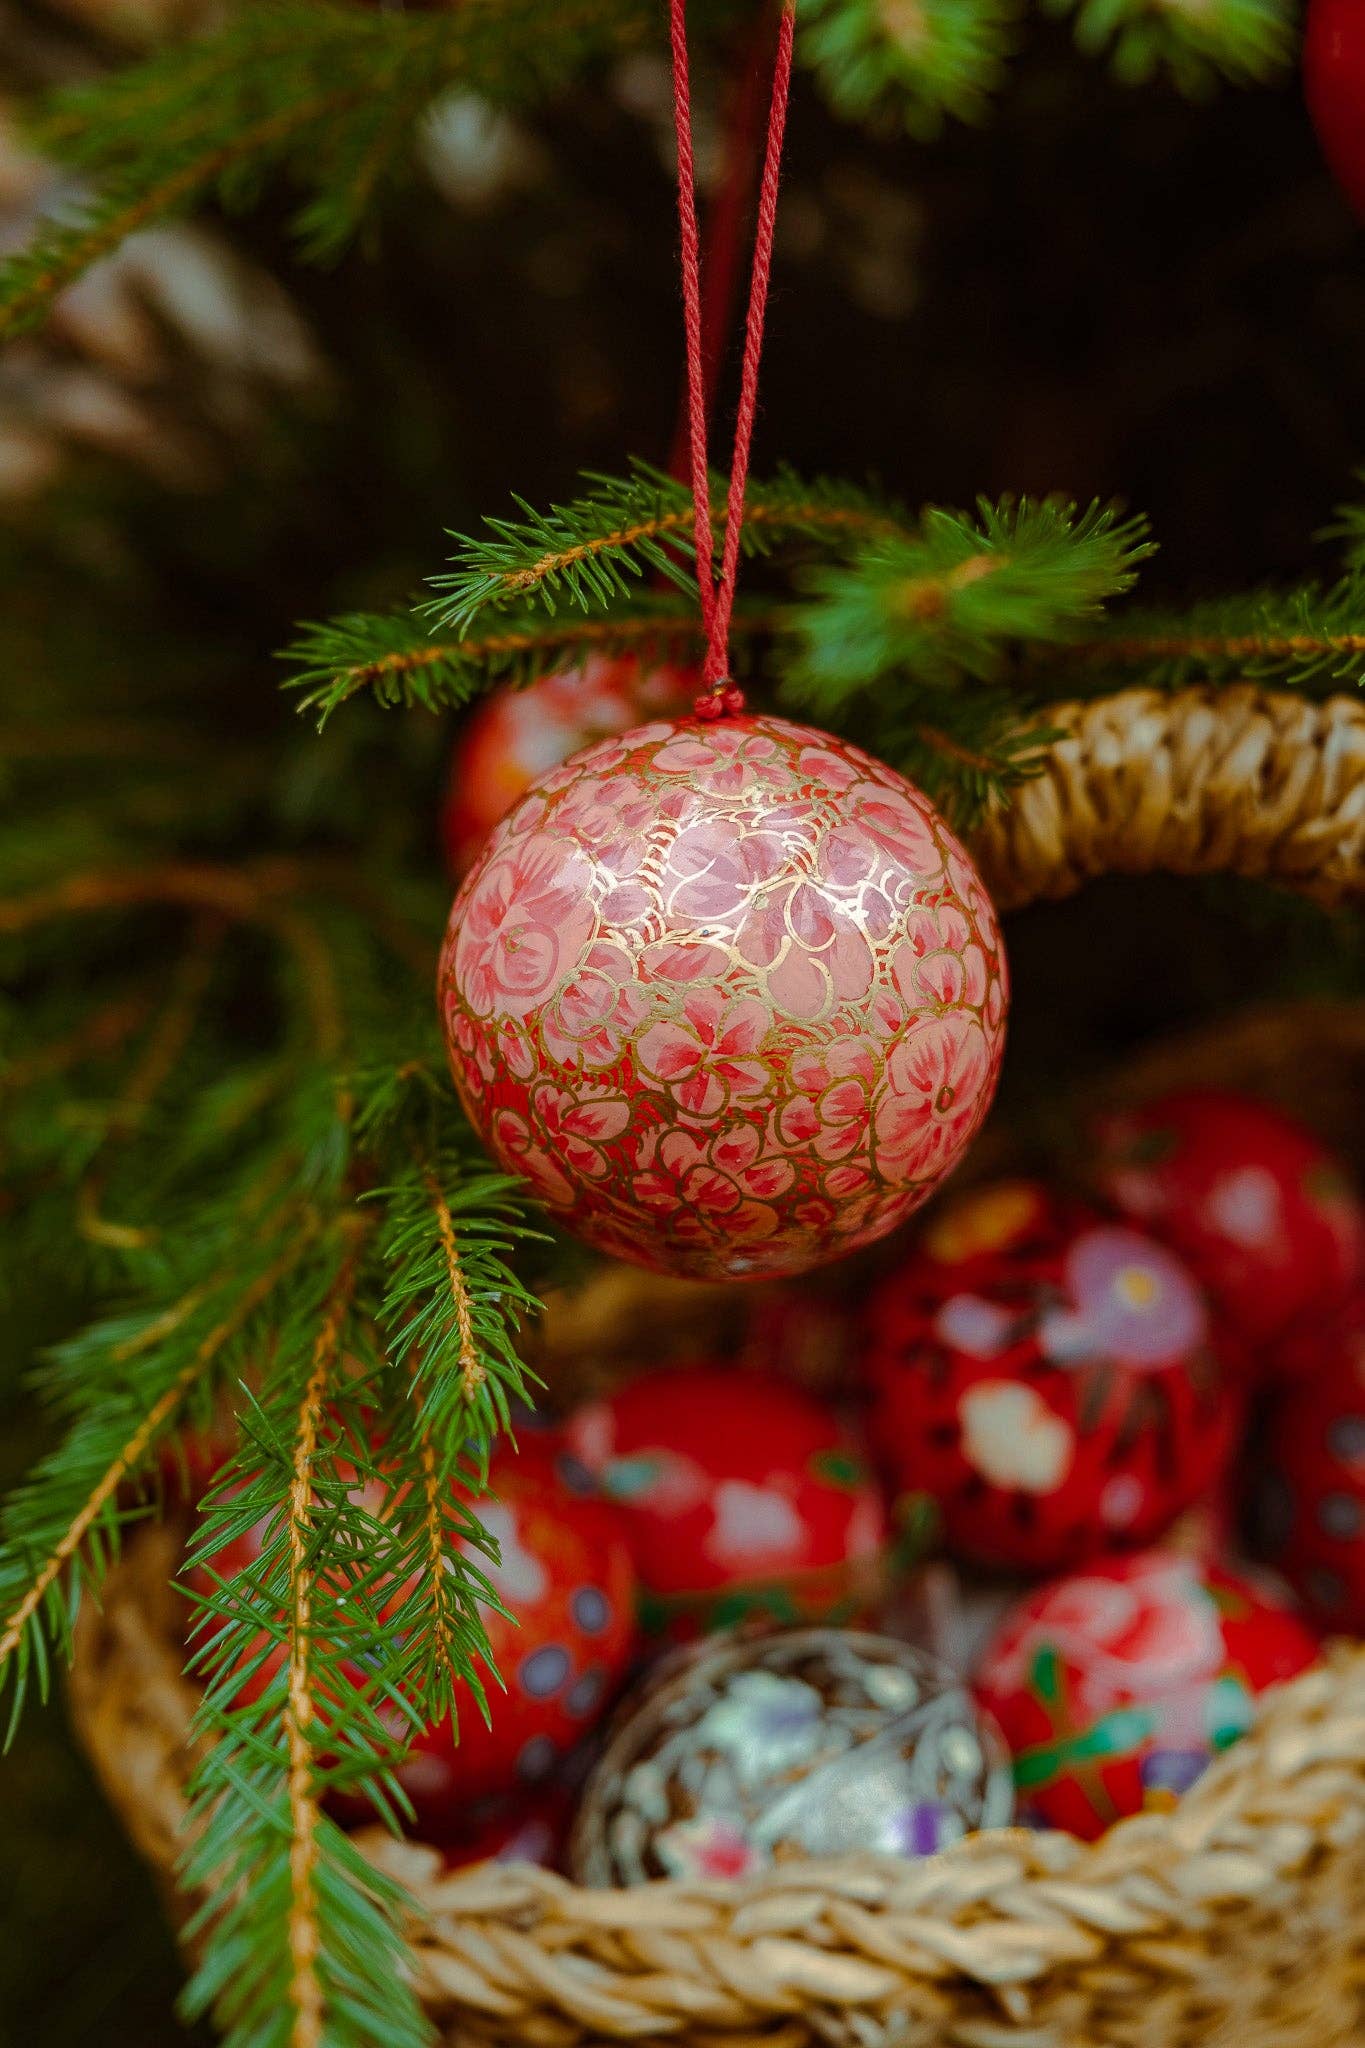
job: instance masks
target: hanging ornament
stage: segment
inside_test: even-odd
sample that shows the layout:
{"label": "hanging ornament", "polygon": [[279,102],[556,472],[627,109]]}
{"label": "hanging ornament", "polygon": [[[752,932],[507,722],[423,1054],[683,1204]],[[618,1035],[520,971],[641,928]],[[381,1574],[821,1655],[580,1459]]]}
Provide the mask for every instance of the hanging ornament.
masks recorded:
{"label": "hanging ornament", "polygon": [[794,0],[781,6],[733,450],[717,573],[706,442],[705,371],[684,0],[670,0],[695,552],[705,653],[694,720],[660,720],[590,747],[547,776],[496,828],[455,900],[440,969],[441,1006],[455,1079],[467,1112],[504,1168],[525,1178],[560,1221],[598,1248],[681,1277],[741,1278],[794,1273],[879,1237],[910,1213],[954,1164],[986,1112],[999,1064],[1007,992],[996,917],[970,860],[926,798],[901,776],[849,745],[783,719],[745,716],[728,659],[793,46]]}
{"label": "hanging ornament", "polygon": [[923,1651],[880,1637],[820,1628],[701,1644],[669,1661],[619,1724],[588,1782],[569,1849],[576,1880],[594,1886],[637,1884],[652,1878],[735,1879],[799,1858],[864,1852],[911,1857],[932,1853],[976,1829],[1006,1824],[1013,1804],[1003,1748],[960,1684]]}
{"label": "hanging ornament", "polygon": [[1261,1491],[1258,1519],[1266,1553],[1325,1627],[1338,1632],[1365,1633],[1365,1290],[1357,1290],[1353,1298],[1323,1320],[1302,1326],[1278,1358],[1287,1380],[1265,1432],[1269,1467]]}
{"label": "hanging ornament", "polygon": [[498,826],[455,901],[440,967],[441,1004],[454,1076],[466,1111],[503,1167],[524,1177],[557,1218],[599,1249],[681,1276],[722,1278],[790,1274],[875,1240],[911,1214],[959,1159],[988,1109],[1001,1059],[1007,986],[997,920],[971,861],[927,800],[902,777],[846,743],[775,717],[731,717],[718,721],[661,721],[592,747],[553,773]]}
{"label": "hanging ornament", "polygon": [[1274,1593],[1216,1566],[1170,1551],[1151,1551],[1091,1567],[1030,1594],[1007,1618],[977,1680],[978,1698],[1001,1727],[1014,1757],[1015,1785],[1024,1817],[1091,1840],[1120,1818],[1147,1809],[1166,1810],[1251,1723],[1255,1695],[1307,1668],[1319,1653],[1315,1636]]}
{"label": "hanging ornament", "polygon": [[1304,28],[1303,75],[1306,102],[1323,152],[1343,192],[1357,214],[1365,218],[1365,11],[1358,0],[1310,0]]}
{"label": "hanging ornament", "polygon": [[898,1488],[933,1496],[949,1549],[974,1562],[1009,1571],[1051,1571],[1101,1552],[1150,1542],[1213,1484],[1230,1453],[1239,1409],[1214,1354],[1205,1299],[1179,1260],[1166,1247],[1027,1182],[1005,1182],[967,1193],[943,1211],[874,1297],[868,1317],[868,1372],[875,1399],[872,1438]]}
{"label": "hanging ornament", "polygon": [[1343,1297],[1365,1268],[1365,1210],[1338,1163],[1308,1130],[1275,1108],[1236,1092],[1204,1089],[1171,1093],[1099,1120],[1094,1181],[1125,1215],[1179,1252],[1204,1287],[1221,1319],[1255,1351],[1271,1344],[1297,1316]]}
{"label": "hanging ornament", "polygon": [[[492,1663],[503,1683],[486,1678],[489,1723],[468,1686],[460,1686],[455,1715],[417,1733],[395,1775],[416,1809],[419,1829],[450,1830],[480,1801],[542,1784],[603,1713],[630,1666],[636,1647],[634,1575],[622,1526],[610,1504],[576,1490],[568,1481],[566,1464],[553,1441],[532,1438],[493,1457],[486,1494],[470,1505],[499,1549],[496,1563],[472,1546],[467,1552],[509,1614],[483,1603],[480,1611]],[[250,1567],[260,1556],[271,1525],[263,1522],[234,1538],[192,1580],[193,1589],[207,1595],[219,1579]],[[284,1646],[257,1662],[253,1653],[238,1703],[259,1698],[284,1661]],[[380,1480],[357,1483],[356,1494],[376,1519],[383,1519],[388,1495]],[[373,1817],[345,1798],[338,1809],[351,1819]],[[365,1675],[356,1668],[347,1674],[359,1686]]]}
{"label": "hanging ornament", "polygon": [[596,739],[623,732],[650,716],[680,713],[691,704],[700,683],[697,669],[643,664],[634,656],[591,655],[582,665],[542,677],[523,688],[503,687],[479,703],[462,728],[454,752],[440,824],[449,870],[458,877],[468,870],[494,825],[543,775]]}
{"label": "hanging ornament", "polygon": [[565,1442],[619,1511],[640,1585],[645,1628],[680,1638],[758,1617],[777,1622],[866,1619],[880,1592],[887,1527],[881,1496],[870,1471],[831,1411],[801,1390],[776,1379],[726,1368],[693,1367],[645,1375],[575,1414],[566,1425]]}

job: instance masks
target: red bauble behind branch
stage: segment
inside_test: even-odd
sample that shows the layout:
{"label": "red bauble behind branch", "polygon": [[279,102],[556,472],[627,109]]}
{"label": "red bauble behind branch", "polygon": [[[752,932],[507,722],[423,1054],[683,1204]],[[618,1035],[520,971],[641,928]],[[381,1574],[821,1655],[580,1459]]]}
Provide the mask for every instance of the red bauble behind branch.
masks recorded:
{"label": "red bauble behind branch", "polygon": [[1306,18],[1303,57],[1304,94],[1324,154],[1342,190],[1356,212],[1365,218],[1365,9],[1360,0],[1312,0]]}

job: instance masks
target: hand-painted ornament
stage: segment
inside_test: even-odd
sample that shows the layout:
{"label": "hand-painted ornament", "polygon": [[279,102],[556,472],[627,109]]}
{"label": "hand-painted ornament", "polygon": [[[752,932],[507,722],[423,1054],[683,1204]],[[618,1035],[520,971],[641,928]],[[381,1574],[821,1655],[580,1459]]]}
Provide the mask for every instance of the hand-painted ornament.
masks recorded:
{"label": "hand-painted ornament", "polygon": [[1358,1289],[1352,1298],[1321,1321],[1301,1326],[1276,1360],[1283,1365],[1286,1381],[1265,1433],[1269,1464],[1259,1505],[1258,1523],[1267,1555],[1325,1627],[1338,1632],[1365,1633],[1365,1289]]}
{"label": "hand-painted ornament", "polygon": [[998,1737],[951,1674],[925,1653],[886,1638],[825,1628],[704,1643],[667,1661],[632,1712],[626,1708],[586,1786],[570,1847],[571,1869],[582,1884],[622,1886],[656,1878],[737,1879],[801,1858],[866,1852],[912,1857],[933,1853],[976,1829],[1006,1824],[1012,1811],[1009,1765]]}
{"label": "hand-painted ornament", "polygon": [[977,1697],[999,1724],[1012,1751],[1017,1794],[1024,1817],[1091,1840],[1127,1814],[1168,1808],[1251,1723],[1254,1698],[1270,1685],[1290,1679],[1316,1660],[1318,1641],[1304,1623],[1268,1590],[1182,1553],[1151,1551],[1101,1564],[1033,1592],[1008,1617],[978,1676]]}
{"label": "hand-painted ornament", "polygon": [[462,876],[481,850],[490,831],[540,777],[595,740],[626,731],[648,717],[682,714],[698,693],[701,678],[696,668],[643,664],[636,657],[593,654],[579,667],[548,674],[521,689],[503,688],[481,701],[463,726],[454,751],[441,822],[442,839],[451,873]]}
{"label": "hand-painted ornament", "polygon": [[971,861],[927,800],[899,775],[845,742],[774,717],[659,721],[591,747],[551,774],[498,826],[455,900],[440,967],[440,1000],[454,1077],[467,1112],[506,1171],[522,1175],[559,1221],[602,1250],[684,1277],[748,1278],[796,1272],[876,1239],[913,1212],[961,1156],[991,1102],[1003,1043],[1007,985],[996,918]]}
{"label": "hand-painted ornament", "polygon": [[1310,0],[1304,28],[1303,71],[1305,98],[1323,152],[1346,198],[1357,213],[1365,218],[1365,11],[1358,0]]}
{"label": "hand-painted ornament", "polygon": [[1298,1315],[1343,1297],[1365,1268],[1365,1209],[1338,1164],[1309,1131],[1275,1108],[1237,1093],[1203,1089],[1170,1093],[1101,1120],[1097,1130],[1096,1183],[1128,1218],[1177,1250],[1203,1285],[1221,1319],[1256,1350],[1272,1342]]}
{"label": "hand-painted ornament", "polygon": [[[495,1456],[489,1469],[489,1492],[469,1505],[499,1548],[496,1562],[470,1546],[468,1553],[512,1618],[485,1604],[481,1616],[502,1689],[490,1676],[485,1683],[491,1723],[486,1725],[472,1691],[462,1686],[455,1717],[418,1732],[396,1773],[422,1823],[441,1830],[459,1822],[478,1801],[542,1784],[600,1717],[626,1674],[636,1649],[635,1580],[624,1532],[611,1504],[573,1489],[553,1443],[534,1438]],[[266,1530],[259,1524],[225,1547],[212,1562],[220,1578],[247,1567],[259,1557]],[[259,1698],[283,1660],[283,1650],[259,1664],[241,1690],[242,1700]],[[378,1479],[358,1486],[361,1499],[377,1520],[384,1518],[388,1496]],[[203,1574],[196,1590],[208,1591],[211,1581]]]}
{"label": "hand-painted ornament", "polygon": [[781,1623],[867,1619],[882,1589],[886,1520],[880,1492],[864,1461],[829,1409],[798,1388],[767,1376],[727,1368],[692,1367],[644,1375],[577,1413],[566,1425],[566,1443],[615,1505],[625,1528],[640,1586],[644,1627],[680,1638],[758,1617]]}
{"label": "hand-painted ornament", "polygon": [[557,1867],[562,1857],[573,1806],[572,1793],[556,1782],[532,1793],[486,1803],[471,1811],[466,1809],[452,1826],[432,1827],[430,1815],[419,1815],[418,1831],[424,1844],[439,1849],[447,1869],[463,1869],[482,1862],[525,1863],[545,1868]]}
{"label": "hand-painted ornament", "polygon": [[1021,1181],[995,1184],[965,1194],[939,1214],[897,1271],[882,1284],[869,1309],[867,1370],[875,1401],[871,1437],[897,1487],[934,1498],[951,1552],[992,1569],[1039,1572],[1059,1570],[1097,1553],[1149,1543],[1213,1484],[1229,1455],[1239,1409],[1212,1349],[1209,1313],[1201,1292],[1173,1252],[1138,1233]]}

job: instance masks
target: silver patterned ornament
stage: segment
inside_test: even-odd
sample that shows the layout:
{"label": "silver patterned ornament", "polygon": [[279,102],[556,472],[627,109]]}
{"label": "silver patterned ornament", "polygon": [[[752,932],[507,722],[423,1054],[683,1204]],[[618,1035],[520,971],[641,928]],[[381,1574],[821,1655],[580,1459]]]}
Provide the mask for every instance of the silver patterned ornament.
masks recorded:
{"label": "silver patterned ornament", "polygon": [[739,1879],[794,1859],[864,1852],[909,1857],[931,1854],[974,1830],[1008,1824],[1013,1810],[1012,1776],[1002,1742],[958,1679],[920,1649],[870,1634],[819,1628],[740,1639],[708,1640],[666,1660],[635,1705],[624,1710],[586,1787],[570,1845],[573,1875],[587,1886],[624,1886],[658,1878]]}

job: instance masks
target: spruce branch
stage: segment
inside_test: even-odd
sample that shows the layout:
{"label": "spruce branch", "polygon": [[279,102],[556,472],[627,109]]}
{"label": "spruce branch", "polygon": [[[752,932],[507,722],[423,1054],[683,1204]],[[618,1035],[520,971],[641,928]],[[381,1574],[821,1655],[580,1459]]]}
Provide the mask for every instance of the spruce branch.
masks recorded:
{"label": "spruce branch", "polygon": [[858,692],[911,684],[948,690],[964,680],[1000,677],[1013,646],[1022,640],[1053,644],[1072,638],[1109,598],[1132,585],[1137,563],[1152,551],[1145,523],[1094,503],[1083,511],[1060,498],[1005,500],[979,500],[975,515],[932,508],[923,513],[918,532],[870,543],[848,563],[812,570],[806,580],[808,600],[794,618],[800,649],[788,688],[793,701],[827,716]]}
{"label": "spruce branch", "polygon": [[1158,687],[1177,687],[1194,680],[1274,680],[1287,687],[1318,691],[1365,680],[1365,571],[1357,571],[1328,586],[1314,585],[1291,591],[1264,590],[1198,605],[1181,613],[1127,610],[1097,635],[1060,650],[1053,660],[1054,677],[1060,668],[1071,687],[1112,688],[1117,675],[1136,675]]}
{"label": "spruce branch", "polygon": [[335,258],[385,195],[409,175],[428,110],[454,85],[503,105],[535,105],[592,60],[621,46],[649,25],[648,10],[636,0],[576,0],[548,16],[537,0],[464,0],[459,8],[409,13],[356,6],[344,0],[252,0],[212,32],[88,84],[57,94],[34,123],[36,141],[91,181],[95,194],[68,219],[45,224],[28,247],[0,267],[0,338],[39,323],[57,293],[134,232],[211,196],[230,210],[251,205],[268,179],[280,175],[306,195],[294,222],[305,256]]}
{"label": "spruce branch", "polygon": [[800,49],[837,113],[900,124],[920,138],[933,138],[948,117],[977,123],[987,116],[1015,45],[1020,0],[806,0]]}
{"label": "spruce branch", "polygon": [[1296,11],[1290,0],[1043,0],[1044,10],[1059,17],[1074,13],[1076,45],[1091,56],[1109,51],[1113,72],[1125,83],[1140,84],[1165,69],[1180,90],[1193,96],[1205,93],[1221,78],[1239,85],[1265,83],[1287,69],[1296,43]]}
{"label": "spruce branch", "polygon": [[[438,596],[422,609],[437,627],[463,635],[486,610],[533,602],[553,614],[561,602],[590,613],[606,609],[631,594],[631,581],[653,571],[690,594],[697,586],[685,563],[691,556],[692,500],[683,484],[638,461],[624,479],[587,475],[588,492],[543,514],[518,498],[521,520],[487,519],[485,537],[451,536],[459,543],[450,571],[429,579]],[[898,507],[869,491],[827,480],[807,483],[785,469],[770,481],[747,485],[742,544],[747,555],[764,555],[780,544],[805,542],[840,552],[870,535],[893,533],[905,524]],[[723,533],[728,503],[726,483],[717,476],[712,485],[713,527]]]}

